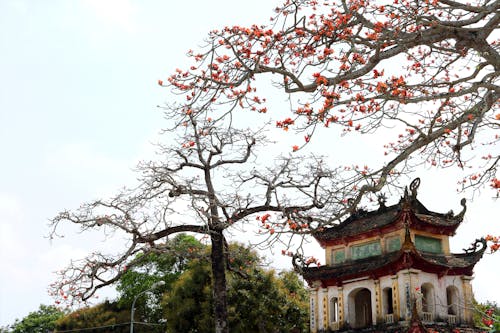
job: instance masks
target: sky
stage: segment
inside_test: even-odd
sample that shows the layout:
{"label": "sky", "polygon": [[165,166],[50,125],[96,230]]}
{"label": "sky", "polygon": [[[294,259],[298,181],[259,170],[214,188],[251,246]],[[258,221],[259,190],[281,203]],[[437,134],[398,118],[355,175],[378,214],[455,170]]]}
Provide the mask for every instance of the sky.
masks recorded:
{"label": "sky", "polygon": [[[151,143],[157,140],[163,119],[157,107],[168,99],[167,91],[157,85],[157,79],[164,79],[178,67],[186,67],[186,52],[200,45],[209,30],[229,25],[245,25],[266,23],[276,3],[269,0],[240,1],[236,0],[147,1],[117,0],[0,0],[0,150],[3,156],[0,166],[0,326],[7,325],[37,309],[40,304],[53,304],[46,287],[56,278],[53,272],[66,266],[70,260],[85,256],[91,249],[92,235],[74,235],[75,230],[68,228],[66,237],[49,241],[48,219],[64,209],[76,208],[79,204],[114,193],[117,189],[134,181],[135,176],[132,170],[139,160],[151,157],[153,149]],[[474,239],[486,234],[499,234],[499,203],[491,198],[492,192],[483,191],[470,203],[465,220],[450,245],[455,252],[469,245]],[[455,192],[455,179],[451,173],[435,174],[424,169],[419,197],[428,208],[441,212],[459,211],[461,194]],[[476,267],[473,285],[477,299],[500,302],[500,291],[495,284],[500,276],[500,256],[485,256]],[[291,269],[291,262],[276,258],[276,265]],[[111,247],[119,239],[98,246]]]}

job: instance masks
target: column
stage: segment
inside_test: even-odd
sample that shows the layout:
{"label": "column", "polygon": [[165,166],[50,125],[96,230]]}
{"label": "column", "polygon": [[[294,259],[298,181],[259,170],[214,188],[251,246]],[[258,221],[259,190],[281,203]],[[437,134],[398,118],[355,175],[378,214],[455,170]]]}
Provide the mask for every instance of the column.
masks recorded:
{"label": "column", "polygon": [[317,324],[317,293],[318,293],[316,289],[311,289],[310,292],[310,332],[313,333],[317,333],[318,329]]}
{"label": "column", "polygon": [[380,282],[377,278],[374,282],[375,303],[376,305],[375,309],[376,319],[376,323],[383,323],[384,321],[382,317],[382,298],[380,284]]}
{"label": "column", "polygon": [[329,327],[329,315],[328,306],[329,308],[328,301],[328,289],[323,289],[323,301],[322,305],[323,313],[323,325],[322,329],[325,330]]}
{"label": "column", "polygon": [[340,286],[337,288],[338,292],[338,310],[339,324],[341,330],[344,326],[344,302],[343,287]]}
{"label": "column", "polygon": [[393,306],[394,320],[395,322],[399,321],[400,313],[400,298],[399,291],[398,276],[396,275],[391,277],[392,281]]}
{"label": "column", "polygon": [[459,302],[460,303],[463,301],[464,306],[463,311],[463,320],[465,323],[472,324],[473,322],[473,308],[472,310],[473,305],[472,303],[473,297],[473,293],[472,289],[471,280],[474,279],[470,276],[463,276],[461,277],[462,281],[463,297],[464,299]]}

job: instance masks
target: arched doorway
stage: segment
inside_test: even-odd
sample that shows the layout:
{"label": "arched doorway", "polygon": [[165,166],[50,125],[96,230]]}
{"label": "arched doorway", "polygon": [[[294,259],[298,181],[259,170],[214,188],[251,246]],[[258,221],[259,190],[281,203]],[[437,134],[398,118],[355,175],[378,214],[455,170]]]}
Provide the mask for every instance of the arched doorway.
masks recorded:
{"label": "arched doorway", "polygon": [[385,320],[386,323],[393,323],[394,321],[393,297],[393,293],[392,288],[388,287],[383,289],[382,294],[383,313]]}
{"label": "arched doorway", "polygon": [[422,309],[421,307],[423,321],[430,322],[434,320],[435,303],[434,302],[434,288],[432,284],[428,283],[425,283],[421,285],[422,300]]}
{"label": "arched doorway", "polygon": [[458,315],[458,302],[459,304],[458,289],[454,286],[449,286],[446,288],[447,302],[447,311],[448,315]]}
{"label": "arched doorway", "polygon": [[371,297],[371,293],[369,289],[365,288],[360,288],[352,291],[349,295],[349,321],[352,328],[362,328],[367,327],[372,325],[372,314]]}

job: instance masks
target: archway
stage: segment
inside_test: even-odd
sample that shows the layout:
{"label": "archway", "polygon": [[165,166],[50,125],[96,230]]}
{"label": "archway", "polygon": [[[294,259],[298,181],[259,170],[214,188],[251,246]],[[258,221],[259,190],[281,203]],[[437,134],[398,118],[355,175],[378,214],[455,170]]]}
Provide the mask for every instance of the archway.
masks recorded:
{"label": "archway", "polygon": [[338,322],[339,320],[339,305],[338,298],[336,297],[332,297],[330,300],[330,322]]}
{"label": "archway", "polygon": [[453,315],[457,316],[458,314],[458,302],[459,304],[458,289],[454,286],[448,286],[446,289],[447,307],[447,311],[448,315]]}
{"label": "archway", "polygon": [[365,288],[360,288],[352,291],[349,295],[349,321],[352,328],[362,328],[367,327],[372,325],[372,314],[371,297],[371,293],[369,289]]}
{"label": "archway", "polygon": [[387,287],[383,289],[382,294],[383,313],[385,322],[388,323],[393,323],[394,321],[393,297],[393,292],[391,287]]}
{"label": "archway", "polygon": [[434,288],[432,284],[430,283],[425,283],[421,285],[422,301],[422,309],[423,321],[433,321],[434,319],[435,304],[434,299]]}

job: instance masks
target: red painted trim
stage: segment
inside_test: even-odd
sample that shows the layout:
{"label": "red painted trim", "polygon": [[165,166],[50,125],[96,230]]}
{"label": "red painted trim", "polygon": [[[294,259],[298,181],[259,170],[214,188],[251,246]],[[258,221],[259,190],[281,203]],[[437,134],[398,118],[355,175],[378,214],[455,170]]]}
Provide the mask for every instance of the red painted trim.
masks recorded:
{"label": "red painted trim", "polygon": [[[364,272],[360,274],[355,273],[336,278],[320,279],[323,288],[330,286],[341,286],[344,281],[364,277],[375,279],[385,276],[394,275],[398,272],[410,268],[419,269],[425,272],[437,274],[439,278],[446,276],[454,276],[461,275],[472,276],[475,263],[467,267],[461,267],[451,268],[435,264],[427,261],[416,253],[409,252],[411,253],[404,253],[396,260],[385,265],[369,271]],[[311,285],[314,280],[305,280]]]}

